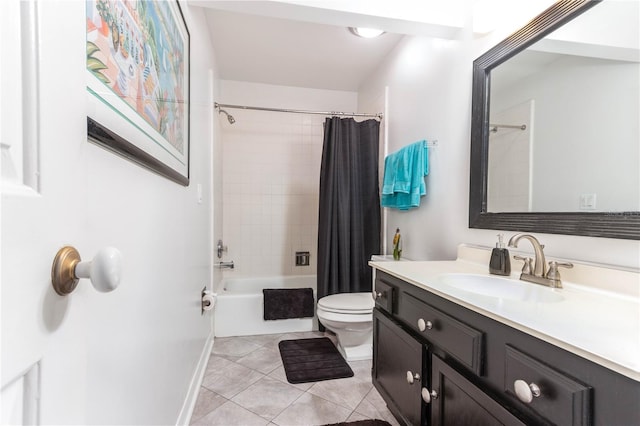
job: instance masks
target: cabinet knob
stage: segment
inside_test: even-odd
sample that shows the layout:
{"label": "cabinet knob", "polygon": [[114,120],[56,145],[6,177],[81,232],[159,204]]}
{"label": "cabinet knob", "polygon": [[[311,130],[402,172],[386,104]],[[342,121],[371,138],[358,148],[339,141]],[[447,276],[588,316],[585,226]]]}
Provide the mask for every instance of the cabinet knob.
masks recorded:
{"label": "cabinet knob", "polygon": [[411,371],[407,371],[406,376],[407,383],[411,385],[414,383],[414,380],[420,380],[420,375],[417,373],[412,373]]}
{"label": "cabinet knob", "polygon": [[417,323],[418,327],[420,331],[431,330],[433,327],[433,323],[430,321],[425,321],[424,319],[420,318]]}
{"label": "cabinet knob", "polygon": [[433,400],[437,399],[438,395],[437,391],[434,390],[430,391],[426,388],[423,387],[421,390],[421,395],[424,402],[428,404]]}
{"label": "cabinet knob", "polygon": [[514,383],[514,390],[516,395],[519,400],[527,404],[532,402],[534,397],[541,397],[541,391],[538,385],[534,383],[529,384],[523,380],[516,380]]}

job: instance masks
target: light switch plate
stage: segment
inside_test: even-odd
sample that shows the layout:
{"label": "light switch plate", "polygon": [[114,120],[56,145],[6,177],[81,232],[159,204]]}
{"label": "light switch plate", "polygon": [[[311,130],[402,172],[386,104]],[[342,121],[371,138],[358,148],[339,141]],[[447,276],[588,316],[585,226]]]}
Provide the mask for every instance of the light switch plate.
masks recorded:
{"label": "light switch plate", "polygon": [[589,194],[581,194],[580,199],[580,209],[583,210],[592,210],[596,209],[596,194],[592,193],[587,193]]}

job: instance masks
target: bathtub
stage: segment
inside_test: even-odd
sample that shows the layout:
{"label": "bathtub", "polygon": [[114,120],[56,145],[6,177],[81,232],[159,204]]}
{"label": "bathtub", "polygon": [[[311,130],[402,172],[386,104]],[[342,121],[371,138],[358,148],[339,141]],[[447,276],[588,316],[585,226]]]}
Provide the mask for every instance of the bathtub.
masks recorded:
{"label": "bathtub", "polygon": [[288,319],[265,321],[263,317],[263,289],[272,288],[313,288],[316,299],[316,275],[313,276],[282,276],[259,278],[234,278],[222,280],[217,291],[217,299],[214,309],[214,332],[216,337],[240,336],[310,331],[318,329],[317,317],[310,318]]}

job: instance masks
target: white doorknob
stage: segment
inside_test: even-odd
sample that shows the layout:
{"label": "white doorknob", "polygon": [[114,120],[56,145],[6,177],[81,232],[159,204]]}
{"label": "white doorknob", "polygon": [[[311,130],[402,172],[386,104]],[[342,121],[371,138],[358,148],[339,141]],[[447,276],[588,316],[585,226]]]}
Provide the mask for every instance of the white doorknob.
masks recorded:
{"label": "white doorknob", "polygon": [[79,253],[75,248],[68,246],[59,250],[54,260],[52,268],[52,283],[55,290],[59,295],[66,295],[71,293],[76,287],[80,278],[89,278],[95,289],[101,292],[108,292],[112,291],[119,286],[122,274],[122,254],[118,249],[111,247],[106,247],[98,251],[95,257],[90,261],[82,262]]}

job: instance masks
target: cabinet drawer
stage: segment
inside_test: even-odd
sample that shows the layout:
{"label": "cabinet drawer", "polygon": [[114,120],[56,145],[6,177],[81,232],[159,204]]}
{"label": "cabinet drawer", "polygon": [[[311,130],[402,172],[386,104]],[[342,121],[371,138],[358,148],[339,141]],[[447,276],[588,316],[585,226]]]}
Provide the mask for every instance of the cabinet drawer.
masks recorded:
{"label": "cabinet drawer", "polygon": [[407,293],[403,293],[399,310],[399,317],[409,326],[423,336],[433,344],[441,349],[477,374],[482,374],[484,338],[484,334]]}
{"label": "cabinet drawer", "polygon": [[387,282],[382,279],[378,278],[375,282],[374,294],[375,304],[377,307],[389,313],[393,314],[395,311],[395,306],[397,295],[397,291],[396,287]]}
{"label": "cabinet drawer", "polygon": [[[544,364],[511,346],[507,345],[505,359],[505,375],[504,390],[518,401],[521,407],[525,407],[546,420],[559,425],[591,425],[592,421],[591,398],[591,388]],[[524,402],[516,395],[515,384],[516,380],[522,380],[519,386],[525,386],[527,396],[532,397],[530,402]],[[535,396],[539,391],[539,395]]]}
{"label": "cabinet drawer", "polygon": [[433,393],[431,394],[432,426],[462,425],[491,426],[505,425],[510,426],[525,426],[525,424],[507,409],[469,381],[461,374],[441,359],[434,355],[432,359],[432,367],[431,384]]}

